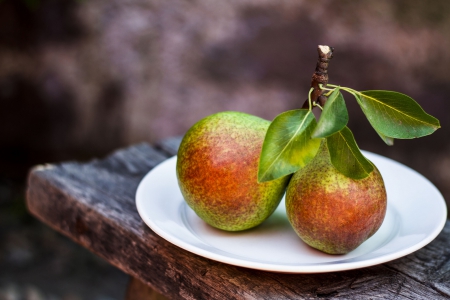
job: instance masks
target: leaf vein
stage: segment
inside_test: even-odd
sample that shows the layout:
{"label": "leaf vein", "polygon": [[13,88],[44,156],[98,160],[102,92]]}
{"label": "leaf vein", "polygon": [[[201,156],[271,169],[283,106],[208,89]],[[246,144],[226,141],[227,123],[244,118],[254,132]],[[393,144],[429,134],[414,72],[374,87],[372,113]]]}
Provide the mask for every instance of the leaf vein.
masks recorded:
{"label": "leaf vein", "polygon": [[393,106],[387,104],[375,98],[369,96],[360,92],[357,93],[363,96],[362,97],[376,102],[377,104],[382,105],[383,105],[390,108],[398,113],[418,122],[430,125],[434,127],[437,127],[433,124],[428,122],[423,121],[405,113],[404,111],[399,110]]}
{"label": "leaf vein", "polygon": [[[308,111],[301,123],[291,138],[286,144],[283,148],[268,167],[264,173],[262,174],[261,178],[265,178],[266,174],[271,170],[273,166],[278,160],[282,154],[287,148],[292,141],[295,140],[295,137],[303,126],[307,119],[311,111]],[[294,127],[296,126],[291,126]]]}

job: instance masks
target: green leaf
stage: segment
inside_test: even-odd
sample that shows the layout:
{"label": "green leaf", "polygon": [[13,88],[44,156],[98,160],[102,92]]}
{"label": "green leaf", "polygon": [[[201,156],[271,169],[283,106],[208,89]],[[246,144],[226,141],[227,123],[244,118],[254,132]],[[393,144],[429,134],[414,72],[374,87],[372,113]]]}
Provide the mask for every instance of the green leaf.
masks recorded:
{"label": "green leaf", "polygon": [[344,175],[353,179],[362,179],[368,176],[372,172],[374,167],[371,162],[364,157],[356,143],[356,142],[352,133],[348,127],[344,127],[342,130],[327,138],[327,145],[330,155],[331,162],[336,169]]}
{"label": "green leaf", "polygon": [[315,129],[312,134],[312,138],[323,138],[331,135],[339,131],[344,128],[347,124],[349,119],[347,110],[344,99],[342,95],[339,90],[337,86],[331,94],[325,104],[318,123]]}
{"label": "green leaf", "polygon": [[262,149],[259,163],[258,178],[258,182],[263,182],[273,180],[295,172],[299,169],[307,164],[315,155],[320,144],[320,139],[311,139],[311,134],[317,124],[314,116],[311,111],[304,109],[298,109],[285,112],[277,116],[270,125],[266,134]]}
{"label": "green leaf", "polygon": [[394,139],[390,137],[388,137],[377,131],[376,131],[382,140],[389,146],[393,146],[394,144]]}
{"label": "green leaf", "polygon": [[384,136],[393,138],[404,139],[409,139],[416,138],[428,135],[432,133],[440,127],[439,121],[435,118],[424,111],[417,102],[408,96],[397,92],[387,91],[380,91],[374,90],[370,91],[356,92],[356,98],[367,118],[376,131]]}

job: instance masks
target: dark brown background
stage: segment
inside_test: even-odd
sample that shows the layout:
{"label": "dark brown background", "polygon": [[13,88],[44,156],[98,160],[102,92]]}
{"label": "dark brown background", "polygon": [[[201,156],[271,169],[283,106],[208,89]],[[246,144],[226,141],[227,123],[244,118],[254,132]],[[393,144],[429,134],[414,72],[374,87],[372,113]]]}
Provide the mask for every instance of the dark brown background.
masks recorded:
{"label": "dark brown background", "polygon": [[[48,282],[56,279],[35,281],[34,273],[42,274],[55,261],[42,262],[42,257],[60,256],[60,274],[70,274],[71,256],[94,261],[92,268],[114,274],[101,263],[70,243],[59,250],[59,239],[28,216],[23,205],[24,179],[29,168],[35,164],[73,159],[84,160],[102,156],[116,148],[142,141],[153,142],[163,138],[182,134],[199,119],[212,113],[225,110],[244,111],[270,120],[283,111],[300,107],[306,97],[317,56],[316,45],[325,44],[335,47],[335,55],[330,65],[330,82],[360,90],[371,89],[388,89],[406,93],[418,101],[426,111],[440,119],[442,128],[432,135],[416,140],[396,141],[394,148],[386,146],[371,128],[353,99],[346,95],[350,116],[350,126],[360,147],[395,159],[424,174],[450,199],[450,176],[449,103],[450,81],[448,75],[450,64],[450,2],[443,0],[432,1],[339,1],[335,0],[307,1],[260,1],[116,0],[68,1],[50,0],[2,0],[0,6],[0,237],[5,243],[0,244],[0,300],[3,290],[35,288],[44,296],[53,293],[61,298],[68,289],[69,296],[95,298],[82,288],[87,281],[79,280],[78,293],[69,288],[54,290]],[[112,297],[121,291],[102,291],[97,294]],[[49,270],[64,283],[70,282],[65,276]],[[43,235],[49,235],[51,240],[42,247]],[[33,271],[40,262],[43,266],[41,272]],[[124,282],[126,278],[117,272],[117,277]],[[75,265],[87,265],[83,259]],[[24,251],[17,261],[12,258]]]}

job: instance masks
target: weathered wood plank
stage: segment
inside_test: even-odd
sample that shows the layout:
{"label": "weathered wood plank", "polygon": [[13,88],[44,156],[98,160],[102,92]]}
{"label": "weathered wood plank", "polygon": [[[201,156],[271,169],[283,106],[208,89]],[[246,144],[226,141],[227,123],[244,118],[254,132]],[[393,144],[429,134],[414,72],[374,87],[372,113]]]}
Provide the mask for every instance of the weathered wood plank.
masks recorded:
{"label": "weathered wood plank", "polygon": [[[141,221],[134,204],[134,193],[141,178],[152,168],[167,157],[176,153],[176,139],[167,146],[164,142],[159,144],[158,151],[148,145],[142,144],[119,151],[104,159],[82,164],[74,162],[35,168],[30,174],[27,201],[29,210],[44,222],[73,239],[127,273],[147,284],[162,294],[172,299],[309,299],[317,298],[338,299],[444,299],[449,295],[446,271],[448,267],[450,223],[446,225],[446,231],[435,241],[423,249],[402,259],[384,265],[350,271],[324,274],[283,274],[266,272],[237,267],[216,262],[187,252],[167,242],[155,234]],[[444,273],[436,277],[436,270]]]}

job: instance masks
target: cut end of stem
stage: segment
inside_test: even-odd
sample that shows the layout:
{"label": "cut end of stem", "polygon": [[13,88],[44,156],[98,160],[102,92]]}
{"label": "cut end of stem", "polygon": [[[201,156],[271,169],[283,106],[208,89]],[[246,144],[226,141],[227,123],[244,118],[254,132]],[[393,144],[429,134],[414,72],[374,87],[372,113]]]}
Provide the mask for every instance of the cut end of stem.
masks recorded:
{"label": "cut end of stem", "polygon": [[331,47],[324,45],[320,45],[317,47],[319,47],[322,53],[327,54],[332,51],[331,48]]}

